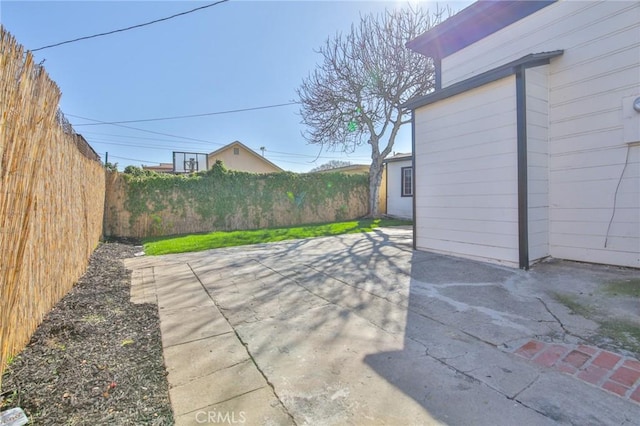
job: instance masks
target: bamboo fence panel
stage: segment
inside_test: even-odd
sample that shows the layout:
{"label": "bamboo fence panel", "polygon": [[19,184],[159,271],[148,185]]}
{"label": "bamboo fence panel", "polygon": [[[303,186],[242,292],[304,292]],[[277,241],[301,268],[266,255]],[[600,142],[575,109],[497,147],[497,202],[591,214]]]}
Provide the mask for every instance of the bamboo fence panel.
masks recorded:
{"label": "bamboo fence panel", "polygon": [[41,66],[34,63],[32,55],[25,50],[0,26],[0,379],[7,362],[25,346],[33,332],[53,305],[62,298],[85,271],[90,256],[101,238],[104,200],[105,174],[97,156],[82,137],[73,133],[57,110],[61,92]]}

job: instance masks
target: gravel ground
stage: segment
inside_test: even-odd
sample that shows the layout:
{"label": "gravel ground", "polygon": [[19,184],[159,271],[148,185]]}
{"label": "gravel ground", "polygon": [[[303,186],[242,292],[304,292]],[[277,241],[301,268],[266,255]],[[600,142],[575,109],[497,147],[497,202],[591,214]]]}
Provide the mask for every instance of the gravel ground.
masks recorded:
{"label": "gravel ground", "polygon": [[0,400],[0,411],[18,406],[24,409],[33,425],[142,425],[158,425],[173,424],[163,357],[157,309],[155,305],[134,305],[129,302],[130,273],[126,271],[121,260],[132,256],[141,249],[130,244],[104,243],[94,252],[86,273],[66,296],[55,306],[35,332],[26,348],[13,360],[3,376]]}

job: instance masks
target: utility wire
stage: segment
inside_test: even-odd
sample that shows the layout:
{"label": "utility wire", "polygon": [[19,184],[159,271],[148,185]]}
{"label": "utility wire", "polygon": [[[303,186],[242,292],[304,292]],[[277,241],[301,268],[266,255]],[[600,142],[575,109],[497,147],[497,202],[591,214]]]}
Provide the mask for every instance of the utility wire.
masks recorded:
{"label": "utility wire", "polygon": [[[126,160],[139,162],[143,164],[163,164],[160,162],[148,160],[134,159],[135,158],[122,157],[110,154],[108,158],[113,158],[122,160]],[[300,164],[304,165],[307,163],[305,163],[286,161],[283,160],[279,162],[294,164]]]}
{"label": "utility wire", "polygon": [[[225,146],[226,144],[199,139],[148,130],[126,125],[105,122],[91,118],[79,116],[71,114],[64,114],[68,117],[72,117],[92,121],[103,124],[109,124],[115,126],[148,133],[166,136],[179,139],[193,141],[200,144],[211,145]],[[286,155],[292,157],[298,157],[314,158],[314,161],[320,159],[344,159],[343,157],[321,156],[269,150],[270,154],[277,154]],[[90,142],[106,145],[118,145],[132,147],[164,149],[170,150],[173,148],[165,147],[163,148],[157,145],[153,146],[133,144],[126,144],[114,142],[95,140],[97,138],[90,138]],[[101,133],[86,132],[100,135],[116,137],[120,137],[136,139],[147,139],[156,140],[153,138],[145,138],[134,136],[105,134]],[[349,159],[356,160],[367,158],[363,156],[354,156]],[[296,162],[279,159],[278,161],[296,164],[305,164]],[[143,161],[139,160],[119,157],[117,158],[126,159],[134,161]],[[272,157],[281,158],[278,155]],[[189,149],[198,149],[189,147]],[[164,139],[168,142],[172,141]]]}
{"label": "utility wire", "polygon": [[[93,135],[107,136],[111,137],[124,138],[140,140],[150,140],[156,142],[168,142],[175,143],[175,140],[171,139],[165,139],[154,137],[147,137],[127,135],[120,135],[107,133],[93,132],[88,131],[86,132],[82,132],[82,136]],[[88,136],[94,139],[94,136]]]}
{"label": "utility wire", "polygon": [[[171,137],[179,139],[195,141],[200,143],[218,145],[223,146],[226,144],[199,139],[181,136],[160,132],[158,132],[120,124],[111,124],[111,125],[124,128],[135,130],[148,133]],[[78,118],[91,121],[98,122],[104,124],[110,124],[99,120],[70,114],[65,114],[65,116]]]}
{"label": "utility wire", "polygon": [[111,158],[121,159],[126,160],[135,161],[143,163],[160,164],[162,164],[156,161],[144,160],[136,159],[132,158],[122,157],[114,155],[110,155]]}
{"label": "utility wire", "polygon": [[630,155],[632,144],[628,144],[627,147],[625,162],[614,192],[613,205],[612,213],[608,224],[607,231],[605,237],[604,247],[607,248],[608,240],[611,228],[616,212],[618,191],[623,180],[624,175],[629,162]]}
{"label": "utility wire", "polygon": [[[130,148],[142,148],[152,150],[171,151],[176,149],[166,146],[155,145],[133,144],[109,141],[109,140],[90,139],[91,144],[94,145],[123,146]],[[197,148],[185,146],[181,146],[180,149],[183,150],[201,151],[201,148]]]}
{"label": "utility wire", "polygon": [[[227,144],[222,143],[176,135],[148,130],[121,124],[110,123],[90,118],[69,114],[64,114],[68,117],[72,117],[96,122],[102,124],[110,124],[114,126],[125,128],[158,135],[167,136],[178,139],[194,141],[200,144],[223,146]],[[318,159],[345,159],[340,156],[321,156],[269,150],[270,154],[282,154],[294,157],[304,157]],[[133,136],[102,134],[106,136],[121,137],[126,137],[134,139],[150,139]],[[349,159],[355,160],[369,158],[364,156],[354,156]],[[130,144],[131,147],[144,147],[139,145]],[[73,124],[74,128],[79,125]],[[109,142],[99,142],[105,144]],[[97,135],[101,133],[93,133]],[[170,142],[168,139],[164,141]]]}
{"label": "utility wire", "polygon": [[[121,141],[117,142],[112,140],[92,137],[88,137],[88,140],[93,144],[101,145],[122,146],[133,148],[141,148],[159,150],[170,151],[175,150],[175,147],[153,144],[143,144],[139,142],[134,142],[130,143]],[[315,158],[330,160],[344,160],[346,157],[335,156],[323,156],[317,157],[316,155],[304,154],[299,154],[287,152],[269,150],[269,158],[285,159],[283,158],[304,160],[306,158]],[[363,156],[355,156],[353,157],[347,157],[349,160],[356,161],[367,161],[369,157]],[[200,148],[188,146],[181,146],[180,149],[198,151]],[[149,139],[153,140],[153,138],[141,138],[144,139]],[[87,134],[83,132],[83,136],[87,136]],[[254,151],[259,151],[259,149],[254,149]],[[110,135],[113,136],[122,136],[120,135]],[[298,164],[306,164],[304,163],[295,163]],[[138,137],[130,137],[136,139]],[[164,141],[173,142],[169,140]]]}
{"label": "utility wire", "polygon": [[73,127],[86,126],[104,125],[107,124],[111,125],[120,124],[134,123],[145,122],[160,121],[190,118],[219,115],[258,110],[276,108],[298,104],[301,102],[290,102],[288,103],[276,104],[270,105],[223,111],[188,115],[154,118],[122,121],[104,122],[100,121],[100,122],[80,124],[74,124]]}
{"label": "utility wire", "polygon": [[150,25],[160,22],[165,21],[211,7],[212,7],[230,0],[219,0],[217,2],[203,6],[173,15],[167,17],[136,25],[107,32],[77,38],[33,49],[30,52],[34,52],[50,48],[83,40],[99,37],[130,30]]}

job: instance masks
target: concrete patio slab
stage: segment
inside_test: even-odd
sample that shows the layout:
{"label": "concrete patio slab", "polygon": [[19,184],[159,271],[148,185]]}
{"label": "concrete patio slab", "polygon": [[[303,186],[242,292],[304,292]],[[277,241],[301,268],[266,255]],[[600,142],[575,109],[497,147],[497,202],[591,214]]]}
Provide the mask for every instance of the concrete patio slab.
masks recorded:
{"label": "concrete patio slab", "polygon": [[242,424],[251,425],[282,426],[295,425],[294,421],[284,409],[270,388],[262,388],[230,399],[177,417],[175,422],[176,426],[193,426],[207,424]]}
{"label": "concrete patio slab", "polygon": [[143,268],[134,271],[132,275],[132,281],[140,284],[139,285],[131,286],[130,295],[131,302],[137,304],[142,304],[146,303],[157,304],[156,290],[155,285],[155,279],[153,275],[153,268]]}
{"label": "concrete patio slab", "polygon": [[537,411],[542,412],[548,417],[561,424],[588,425],[630,425],[637,424],[640,418],[638,414],[638,405],[620,398],[612,394],[586,385],[577,387],[575,378],[563,375],[547,372],[528,388],[518,395],[517,400]]}
{"label": "concrete patio slab", "polygon": [[[595,386],[580,378],[563,373],[551,360],[569,355],[552,352],[557,347],[578,348],[599,328],[597,323],[572,313],[551,296],[569,280],[574,287],[580,284],[567,276],[580,276],[586,287],[595,288],[594,280],[611,280],[636,276],[636,271],[587,265],[590,274],[582,274],[574,263],[552,262],[527,272],[429,253],[411,251],[411,231],[389,228],[370,233],[231,248],[198,253],[131,259],[125,263],[133,271],[132,286],[143,285],[152,270],[159,308],[172,403],[178,424],[216,424],[218,416],[242,416],[245,424],[306,424],[321,425],[418,424],[529,425],[552,424],[629,424],[640,417],[640,404],[633,398],[640,393],[640,378],[636,379],[634,359],[620,357],[609,382]],[[531,359],[521,354],[533,340],[549,350]],[[567,362],[580,363],[575,356],[567,358]],[[632,311],[629,318],[640,320]]]}
{"label": "concrete patio slab", "polygon": [[232,332],[232,329],[216,308],[214,303],[210,301],[208,305],[184,308],[168,309],[161,309],[161,319],[160,324],[163,343],[163,347],[168,347],[210,337],[216,336]]}
{"label": "concrete patio slab", "polygon": [[[211,374],[202,376],[186,384],[172,387],[170,391],[170,396],[176,416],[197,411],[213,404],[224,402],[236,396],[242,395],[269,386],[249,359],[239,363],[217,371]],[[195,388],[198,392],[192,392]]]}
{"label": "concrete patio slab", "polygon": [[166,362],[169,382],[175,386],[180,386],[188,383],[200,377],[205,376],[239,363],[248,360],[249,356],[245,348],[239,341],[232,331],[231,331],[224,334],[192,341],[182,344],[172,346],[164,348],[164,355]]}
{"label": "concrete patio slab", "polygon": [[445,363],[457,371],[464,372],[480,382],[504,395],[508,398],[512,398],[532,383],[539,375],[541,371],[538,367],[499,350],[489,344],[482,344],[473,337],[464,332],[442,324],[420,315],[410,312],[406,333],[414,343],[421,345],[428,356]]}

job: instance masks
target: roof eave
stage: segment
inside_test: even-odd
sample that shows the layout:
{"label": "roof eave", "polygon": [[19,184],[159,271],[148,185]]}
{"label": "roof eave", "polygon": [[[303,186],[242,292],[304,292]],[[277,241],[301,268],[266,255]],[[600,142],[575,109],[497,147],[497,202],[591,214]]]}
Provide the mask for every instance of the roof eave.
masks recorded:
{"label": "roof eave", "polygon": [[408,155],[395,157],[390,157],[383,160],[383,163],[397,162],[404,161],[411,161],[413,156],[412,154],[406,154]]}
{"label": "roof eave", "polygon": [[260,155],[256,152],[241,142],[236,140],[236,141],[230,143],[222,147],[217,150],[207,154],[207,158],[214,157],[223,152],[229,149],[235,145],[240,146],[253,155],[257,158],[277,169],[277,172],[284,172],[285,170],[275,164],[266,158]]}
{"label": "roof eave", "polygon": [[556,50],[549,52],[544,52],[527,55],[519,59],[482,73],[439,90],[426,95],[411,99],[402,105],[403,108],[413,110],[476,88],[516,73],[519,68],[529,68],[549,64],[552,59],[563,54],[564,50]]}
{"label": "roof eave", "polygon": [[558,0],[505,0],[501,1],[489,0],[479,0],[431,29],[406,43],[406,47],[425,56],[436,58],[443,58],[472,44],[553,3]]}

